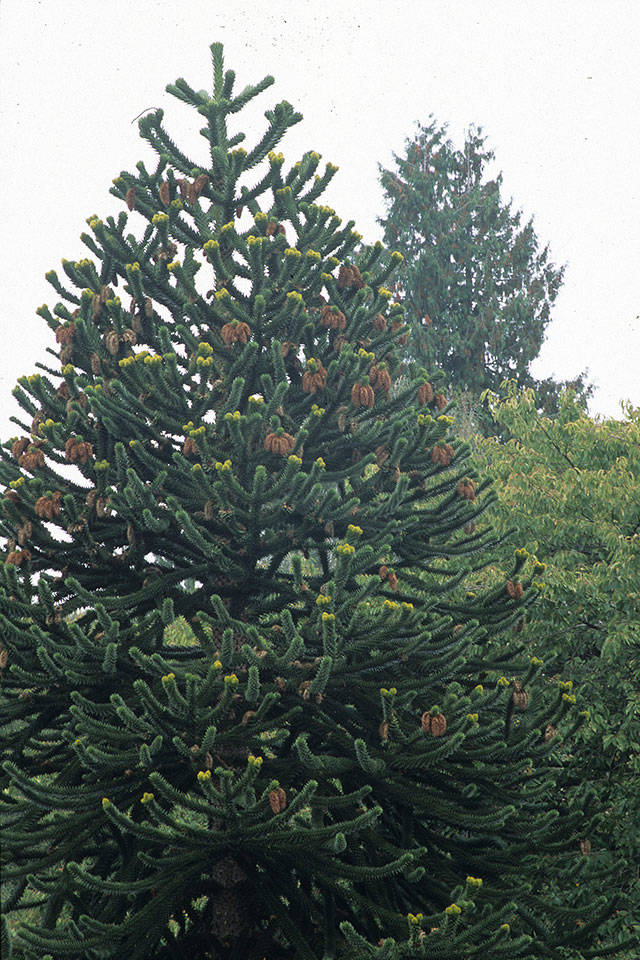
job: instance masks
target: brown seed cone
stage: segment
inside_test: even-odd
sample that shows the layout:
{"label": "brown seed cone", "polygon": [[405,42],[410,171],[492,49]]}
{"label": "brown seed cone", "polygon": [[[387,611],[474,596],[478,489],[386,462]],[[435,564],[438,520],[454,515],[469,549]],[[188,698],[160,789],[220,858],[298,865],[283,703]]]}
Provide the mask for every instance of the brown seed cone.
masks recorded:
{"label": "brown seed cone", "polygon": [[0,650],[0,669],[5,669],[8,663],[8,652],[6,648],[2,647]]}
{"label": "brown seed cone", "polygon": [[66,382],[62,382],[55,392],[58,398],[68,400],[70,397],[70,393],[68,385]]}
{"label": "brown seed cone", "polygon": [[387,576],[387,581],[390,587],[393,591],[397,591],[398,587],[398,579],[395,573],[391,572]]}
{"label": "brown seed cone", "polygon": [[88,442],[79,442],[74,438],[69,438],[65,445],[65,457],[66,461],[71,463],[80,462],[85,465],[93,455],[93,450],[92,445]]}
{"label": "brown seed cone", "polygon": [[110,330],[105,334],[104,341],[108,351],[112,356],[116,356],[119,350],[120,336],[116,330]]}
{"label": "brown seed cone", "polygon": [[432,402],[434,397],[433,390],[430,383],[426,382],[418,388],[418,402],[421,406]]}
{"label": "brown seed cone", "polygon": [[358,267],[354,265],[352,268],[352,276],[351,285],[357,290],[362,289],[365,285],[365,284]]}
{"label": "brown seed cone", "polygon": [[11,450],[12,456],[17,459],[26,451],[29,446],[31,441],[29,437],[23,437],[13,442]]}
{"label": "brown seed cone", "polygon": [[392,383],[388,370],[386,369],[386,365],[379,367],[375,365],[372,365],[369,371],[370,382],[374,390],[383,390],[388,398]]}
{"label": "brown seed cone", "polygon": [[384,741],[388,740],[389,730],[389,724],[387,721],[383,721],[379,727],[379,733],[380,739]]}
{"label": "brown seed cone", "polygon": [[196,441],[190,437],[186,437],[183,447],[183,455],[188,456],[192,455],[194,456],[198,455],[198,447]]}
{"label": "brown seed cone", "polygon": [[425,711],[421,717],[421,726],[424,733],[429,733],[431,728],[431,715],[429,711]]}
{"label": "brown seed cone", "polygon": [[579,844],[581,853],[586,857],[590,855],[591,851],[591,844],[589,839],[586,838],[582,840],[581,839]]}
{"label": "brown seed cone", "polygon": [[130,344],[135,344],[137,341],[137,336],[135,330],[128,328],[123,331],[122,338],[123,342]]}
{"label": "brown seed cone", "polygon": [[378,331],[382,332],[386,330],[387,323],[385,317],[380,312],[373,317],[372,322],[373,327]]}
{"label": "brown seed cone", "polygon": [[351,268],[344,265],[343,264],[340,268],[338,280],[337,284],[339,289],[343,289],[350,282],[351,274]]}
{"label": "brown seed cone", "polygon": [[90,364],[92,372],[96,376],[100,374],[101,370],[101,362],[99,354],[97,352],[93,352],[90,357]]}
{"label": "brown seed cone", "polygon": [[28,451],[22,454],[19,459],[19,464],[27,470],[32,471],[35,469],[44,465],[45,459],[42,450],[32,445],[28,448]]}
{"label": "brown seed cone", "polygon": [[357,290],[364,287],[364,282],[357,266],[350,266],[342,265],[340,269],[337,283],[338,289],[353,287]]}
{"label": "brown seed cone", "polygon": [[126,195],[126,204],[129,210],[131,211],[135,209],[136,195],[136,189],[134,185],[127,190]]}
{"label": "brown seed cone", "polygon": [[523,588],[521,583],[517,581],[515,582],[509,580],[506,585],[506,589],[508,596],[512,599],[520,599],[523,595]]}
{"label": "brown seed cone", "polygon": [[302,380],[302,387],[304,392],[315,394],[317,390],[326,388],[327,376],[327,371],[319,362],[315,371],[307,369],[303,375]]}
{"label": "brown seed cone", "polygon": [[447,443],[434,445],[431,455],[432,463],[444,466],[448,466],[454,458],[455,453],[451,445]]}
{"label": "brown seed cone", "polygon": [[271,809],[274,814],[277,814],[285,810],[287,805],[286,793],[282,787],[277,787],[269,792],[269,801]]}
{"label": "brown seed cone", "polygon": [[75,462],[77,458],[76,448],[78,444],[76,438],[68,438],[65,445],[65,460],[68,462]]}
{"label": "brown seed cone", "polygon": [[374,406],[375,398],[373,389],[370,385],[357,383],[353,386],[351,394],[351,400],[354,406],[359,407],[371,408]]}
{"label": "brown seed cone", "polygon": [[69,323],[59,326],[56,331],[56,342],[63,345],[71,344],[74,336],[75,329],[75,325],[73,321],[70,321]]}
{"label": "brown seed cone", "polygon": [[291,435],[285,432],[280,438],[280,453],[283,455],[287,455],[291,453],[295,446],[295,438]]}
{"label": "brown seed cone", "polygon": [[243,344],[247,343],[251,334],[251,330],[248,324],[243,321],[231,321],[223,326],[221,330],[221,336],[225,345],[229,346],[232,343],[239,342]]}
{"label": "brown seed cone", "polygon": [[33,529],[31,521],[27,520],[17,529],[17,541],[20,546],[24,547],[32,535]]}
{"label": "brown seed cone", "polygon": [[522,689],[515,689],[512,696],[514,705],[523,712],[528,708],[529,702],[529,695],[527,691]]}
{"label": "brown seed cone", "polygon": [[196,179],[193,184],[193,187],[196,198],[200,196],[208,182],[209,178],[206,173],[201,173]]}
{"label": "brown seed cone", "polygon": [[109,511],[107,498],[103,497],[99,497],[96,501],[95,507],[97,516],[101,519],[108,515]]}
{"label": "brown seed cone", "polygon": [[548,742],[554,738],[557,734],[557,729],[550,723],[546,725],[544,735],[544,741]]}
{"label": "brown seed cone", "polygon": [[465,478],[459,482],[456,489],[458,496],[462,499],[473,501],[476,497],[475,487],[473,481],[469,478]]}
{"label": "brown seed cone", "polygon": [[431,717],[430,733],[434,737],[441,737],[446,731],[447,727],[447,723],[446,719],[442,713],[440,713]]}
{"label": "brown seed cone", "polygon": [[23,562],[27,562],[31,559],[32,555],[29,550],[24,549],[19,551],[15,550],[11,551],[4,562],[9,565],[21,566]]}
{"label": "brown seed cone", "polygon": [[94,296],[92,303],[91,311],[93,320],[97,320],[100,316],[102,312],[103,303],[99,296]]}
{"label": "brown seed cone", "polygon": [[322,309],[320,322],[323,327],[342,330],[346,328],[346,315],[336,307],[327,304]]}
{"label": "brown seed cone", "polygon": [[295,438],[287,433],[280,434],[273,432],[266,435],[264,446],[266,451],[282,455],[287,455],[292,451],[295,445]]}
{"label": "brown seed cone", "polygon": [[386,579],[389,573],[389,571],[388,566],[384,565],[380,567],[379,572],[380,579],[383,581]]}
{"label": "brown seed cone", "polygon": [[436,406],[438,410],[442,410],[446,406],[447,402],[446,397],[441,393],[436,393],[435,396],[435,400]]}
{"label": "brown seed cone", "polygon": [[159,196],[161,201],[164,206],[168,206],[170,202],[170,187],[168,181],[163,181],[160,186],[159,191]]}

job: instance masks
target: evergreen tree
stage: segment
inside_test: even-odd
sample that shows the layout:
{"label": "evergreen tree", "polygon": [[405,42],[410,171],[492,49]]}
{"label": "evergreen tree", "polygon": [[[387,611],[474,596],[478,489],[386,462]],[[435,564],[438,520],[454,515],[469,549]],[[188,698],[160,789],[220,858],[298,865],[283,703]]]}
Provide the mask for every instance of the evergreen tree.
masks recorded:
{"label": "evergreen tree", "polygon": [[[233,95],[234,73],[224,70],[221,45],[213,44],[213,96],[179,80],[167,89],[201,114],[210,155],[203,166],[186,156],[163,129],[161,110],[141,118],[140,132],[160,157],[154,171],[122,172],[112,190],[129,208],[117,218],[90,217],[84,240],[93,257],[63,264],[66,281],[47,275],[62,300],[39,310],[58,341],[51,366],[20,380],[14,392],[27,417],[1,451],[3,563],[0,567],[5,915],[11,920],[13,956],[34,958],[267,958],[586,957],[610,902],[581,902],[576,881],[594,866],[580,855],[579,842],[591,826],[587,800],[571,809],[558,798],[565,737],[578,722],[569,690],[537,684],[540,662],[524,655],[511,628],[535,591],[525,550],[498,583],[480,594],[466,595],[464,576],[484,564],[490,537],[474,529],[475,519],[493,498],[467,467],[468,448],[449,436],[451,421],[424,375],[393,391],[406,326],[386,284],[399,258],[379,244],[356,251],[360,236],[317,200],[336,169],[311,152],[287,171],[276,143],[299,116],[286,101],[267,112],[267,132],[247,151],[227,124],[272,78]],[[542,735],[548,723],[560,731],[551,742]]]}
{"label": "evergreen tree", "polygon": [[[447,128],[432,120],[425,126],[419,125],[414,137],[407,140],[404,157],[395,156],[395,170],[380,169],[387,213],[379,222],[384,228],[384,241],[405,255],[399,286],[412,333],[409,357],[429,367],[436,364],[444,371],[450,391],[470,393],[476,400],[486,388],[497,391],[503,379],[515,379],[521,386],[535,386],[541,407],[548,413],[556,410],[559,391],[565,386],[550,379],[536,382],[529,372],[529,364],[538,356],[565,270],[550,263],[548,247],[541,248],[531,220],[523,225],[522,214],[501,198],[502,174],[488,180],[487,168],[495,158],[480,129],[469,128],[461,151],[447,138]],[[581,376],[571,384],[586,399],[590,393]]]}

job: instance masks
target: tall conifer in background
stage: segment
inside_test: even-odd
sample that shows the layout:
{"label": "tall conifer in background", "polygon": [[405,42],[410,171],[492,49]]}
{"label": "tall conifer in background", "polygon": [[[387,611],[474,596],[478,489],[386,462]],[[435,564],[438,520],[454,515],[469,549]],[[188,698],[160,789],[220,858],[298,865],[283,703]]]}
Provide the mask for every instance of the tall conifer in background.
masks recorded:
{"label": "tall conifer in background", "polygon": [[451,437],[445,399],[424,373],[395,390],[406,329],[388,284],[399,257],[378,245],[359,249],[359,235],[318,200],[336,169],[310,152],[288,170],[274,147],[299,116],[286,101],[268,111],[265,135],[246,150],[227,124],[272,78],[233,95],[234,76],[213,44],[213,95],[178,81],[167,89],[202,115],[209,156],[203,165],[187,157],[164,130],[160,110],[140,120],[141,133],[158,155],[158,164],[118,176],[112,191],[129,209],[115,218],[89,217],[88,259],[63,263],[66,279],[48,274],[61,302],[38,310],[56,336],[51,365],[19,380],[20,433],[1,446],[3,562],[0,572],[3,768],[5,950],[24,960],[70,957],[140,960],[413,957],[587,957],[610,903],[585,901],[575,883],[593,868],[579,847],[590,827],[588,801],[571,809],[562,801],[563,741],[580,717],[564,719],[575,699],[567,689],[538,683],[540,662],[523,654],[515,631],[538,570],[523,550],[489,590],[468,595],[463,578],[485,564],[489,542],[474,527],[491,496],[468,468],[468,447]]}
{"label": "tall conifer in background", "polygon": [[[399,288],[412,334],[408,357],[427,366],[438,365],[445,374],[448,388],[478,398],[486,388],[496,392],[504,379],[515,379],[520,386],[535,386],[540,404],[548,413],[556,409],[561,388],[568,386],[549,379],[537,382],[528,371],[531,363],[539,354],[564,272],[550,261],[548,247],[541,248],[532,220],[523,224],[521,212],[514,212],[501,196],[502,176],[488,177],[494,157],[480,128],[469,128],[462,150],[447,139],[447,128],[432,120],[425,126],[419,125],[414,137],[407,139],[404,156],[394,156],[395,170],[380,169],[387,214],[381,219],[385,242],[405,255]],[[570,385],[586,399],[590,392],[581,375]]]}

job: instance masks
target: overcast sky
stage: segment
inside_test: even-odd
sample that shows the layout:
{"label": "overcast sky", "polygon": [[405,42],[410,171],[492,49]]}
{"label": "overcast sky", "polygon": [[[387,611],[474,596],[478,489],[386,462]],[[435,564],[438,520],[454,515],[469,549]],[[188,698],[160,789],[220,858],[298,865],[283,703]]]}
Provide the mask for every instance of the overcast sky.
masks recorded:
{"label": "overcast sky", "polygon": [[54,336],[34,311],[44,301],[53,306],[58,298],[44,279],[46,270],[86,254],[79,237],[88,215],[116,213],[123,207],[108,192],[113,177],[151,155],[133,119],[148,107],[164,107],[167,130],[204,161],[199,116],[164,92],[165,85],[182,75],[194,88],[211,87],[209,43],[223,40],[227,67],[235,69],[240,87],[273,73],[277,82],[241,118],[249,143],[263,130],[263,112],[280,99],[290,100],[305,116],[280,144],[288,164],[312,148],[341,167],[325,198],[345,220],[352,218],[368,243],[381,236],[375,219],[383,211],[377,164],[388,166],[418,122],[433,113],[458,142],[471,122],[483,126],[504,176],[504,191],[527,216],[533,215],[539,240],[550,244],[553,260],[568,267],[535,375],[569,379],[587,366],[598,388],[590,412],[617,417],[622,399],[640,406],[640,1],[636,0],[327,0],[207,0],[2,0],[0,7],[0,329],[0,437],[18,432],[7,418],[20,412],[9,392],[19,375],[35,371],[35,360],[45,361]]}

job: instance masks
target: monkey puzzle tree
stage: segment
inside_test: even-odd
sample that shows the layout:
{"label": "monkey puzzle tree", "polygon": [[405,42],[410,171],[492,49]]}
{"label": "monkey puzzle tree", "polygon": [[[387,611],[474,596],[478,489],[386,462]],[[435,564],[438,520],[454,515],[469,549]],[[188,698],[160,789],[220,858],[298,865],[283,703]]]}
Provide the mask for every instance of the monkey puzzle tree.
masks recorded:
{"label": "monkey puzzle tree", "polygon": [[[20,380],[14,393],[28,417],[1,450],[3,563],[0,569],[3,777],[5,911],[15,928],[5,947],[20,958],[227,958],[558,957],[578,957],[611,905],[576,901],[575,877],[592,868],[578,850],[590,822],[588,807],[557,804],[562,737],[544,738],[548,723],[570,734],[571,693],[535,683],[541,662],[522,655],[511,628],[531,595],[526,552],[519,550],[508,577],[481,595],[466,595],[464,573],[483,564],[489,539],[474,529],[475,518],[492,498],[465,465],[469,448],[450,437],[444,399],[423,375],[394,392],[405,326],[386,284],[398,259],[378,244],[355,253],[360,236],[317,200],[336,169],[309,152],[288,171],[274,147],[299,116],[286,101],[268,111],[265,135],[247,151],[227,124],[272,78],[233,96],[234,76],[213,44],[213,95],[178,81],[167,89],[205,117],[206,164],[192,161],[170,140],[158,110],[140,120],[141,133],[160,157],[155,171],[122,172],[111,191],[129,207],[117,219],[92,217],[84,240],[93,257],[63,264],[67,282],[48,274],[62,301],[39,311],[56,335],[52,366]],[[38,923],[15,922],[26,909],[39,910]]]}

